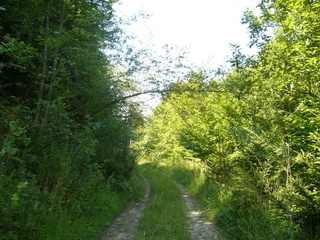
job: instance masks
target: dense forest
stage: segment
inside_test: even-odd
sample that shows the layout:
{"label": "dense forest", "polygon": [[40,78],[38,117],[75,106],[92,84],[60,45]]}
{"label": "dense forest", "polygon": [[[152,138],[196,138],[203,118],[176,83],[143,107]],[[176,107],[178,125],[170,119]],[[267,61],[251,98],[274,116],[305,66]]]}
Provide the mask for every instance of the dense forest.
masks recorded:
{"label": "dense forest", "polygon": [[[104,50],[116,48],[121,32],[113,18],[113,0],[22,0],[1,1],[0,16],[0,75],[0,110],[0,142],[1,146],[0,161],[0,239],[61,239],[53,234],[65,234],[64,239],[79,239],[71,230],[73,225],[82,218],[87,221],[95,215],[95,222],[82,223],[89,236],[90,228],[102,228],[113,214],[120,210],[111,206],[125,203],[128,194],[120,195],[119,191],[125,192],[126,184],[136,160],[135,154],[130,148],[130,142],[135,138],[134,129],[142,118],[137,104],[114,100],[123,98],[125,92],[121,84],[114,76],[114,68]],[[101,215],[100,223],[96,219]],[[67,230],[63,232],[64,225]]]}
{"label": "dense forest", "polygon": [[[108,222],[119,213],[130,197],[134,197],[136,177],[135,167],[139,158],[147,156],[159,164],[180,165],[191,163],[201,165],[201,170],[195,170],[192,175],[195,183],[201,171],[203,179],[197,193],[202,202],[215,216],[216,221],[233,239],[317,239],[320,235],[320,160],[320,72],[320,2],[316,0],[260,0],[261,16],[256,16],[249,10],[243,14],[242,22],[248,26],[251,38],[250,46],[258,48],[256,56],[245,56],[237,45],[231,45],[233,54],[229,61],[232,69],[226,72],[216,71],[214,77],[205,70],[190,71],[184,78],[179,74],[174,84],[158,83],[162,88],[146,90],[133,94],[139,88],[125,81],[133,76],[135,60],[140,61],[141,53],[130,52],[131,70],[119,74],[119,68],[110,53],[118,50],[124,43],[121,29],[115,19],[113,7],[115,0],[2,0],[0,7],[0,164],[0,239],[95,239]],[[161,92],[161,103],[145,121],[138,103],[127,100],[144,92]],[[175,78],[173,70],[171,78]]]}
{"label": "dense forest", "polygon": [[[186,80],[171,85],[173,92],[166,95],[147,122],[144,138],[139,143],[155,161],[179,164],[184,161],[199,161],[206,169],[206,190],[219,189],[213,193],[201,193],[206,206],[215,212],[217,221],[236,239],[318,239],[320,235],[319,223],[320,219],[320,163],[319,159],[320,141],[320,83],[319,79],[320,59],[320,1],[302,0],[263,0],[260,5],[262,14],[258,18],[249,11],[245,12],[242,21],[247,24],[251,35],[251,45],[259,48],[258,56],[244,56],[238,46],[232,45],[233,55],[229,61],[232,66],[232,70],[214,79],[203,71],[192,72]],[[261,235],[256,235],[260,224]]]}

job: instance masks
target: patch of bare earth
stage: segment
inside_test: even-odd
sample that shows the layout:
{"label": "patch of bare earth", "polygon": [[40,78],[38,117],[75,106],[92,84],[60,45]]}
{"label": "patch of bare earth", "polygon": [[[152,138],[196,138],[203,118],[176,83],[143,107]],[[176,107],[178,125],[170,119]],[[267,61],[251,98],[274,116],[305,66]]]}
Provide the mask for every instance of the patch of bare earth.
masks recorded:
{"label": "patch of bare earth", "polygon": [[138,226],[140,217],[142,216],[143,210],[146,206],[146,204],[150,197],[151,187],[147,182],[146,192],[144,196],[138,201],[131,202],[127,209],[113,221],[113,223],[106,229],[106,233],[102,236],[101,236],[99,240],[131,240],[134,238],[137,226]]}
{"label": "patch of bare earth", "polygon": [[200,210],[195,201],[187,192],[181,185],[178,185],[182,193],[183,198],[185,202],[187,210],[187,214],[189,219],[189,230],[191,237],[192,240],[226,240],[226,238],[224,237],[219,233],[217,231],[213,223],[213,222],[208,221],[206,217],[204,212]]}

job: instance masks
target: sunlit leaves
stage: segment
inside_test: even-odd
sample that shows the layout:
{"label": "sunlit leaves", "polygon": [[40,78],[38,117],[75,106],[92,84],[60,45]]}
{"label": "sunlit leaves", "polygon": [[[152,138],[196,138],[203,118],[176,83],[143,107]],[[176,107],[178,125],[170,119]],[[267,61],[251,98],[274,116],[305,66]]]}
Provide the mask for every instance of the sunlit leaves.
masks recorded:
{"label": "sunlit leaves", "polygon": [[266,19],[254,15],[252,11],[248,10],[244,13],[244,14],[242,18],[242,23],[248,25],[248,28],[250,32],[250,47],[256,46],[260,49],[262,49],[270,39],[271,38],[268,34],[268,26],[269,22],[265,20]]}
{"label": "sunlit leaves", "polygon": [[273,1],[271,7],[273,11],[272,16],[270,20],[274,21],[278,27],[277,33],[273,42],[267,47],[266,55],[263,55],[263,57],[272,61],[274,67],[276,67],[271,74],[276,77],[280,84],[283,82],[282,77],[284,74],[289,76],[292,88],[296,94],[300,94],[309,95],[314,97],[318,97],[318,90],[317,83],[319,76],[317,69],[319,68],[320,60],[318,53],[319,51],[319,41],[318,36],[320,17],[320,13],[319,8],[317,8],[318,3],[302,1],[282,1]]}
{"label": "sunlit leaves", "polygon": [[[275,214],[275,218],[287,219],[294,226],[298,226],[306,231],[308,236],[315,235],[319,228],[316,223],[319,218],[319,156],[320,144],[319,121],[319,71],[320,65],[319,50],[319,26],[320,10],[318,1],[302,1],[265,0],[260,3],[262,14],[258,18],[248,11],[242,21],[248,24],[251,34],[251,44],[259,45],[260,53],[255,59],[243,55],[240,48],[233,44],[233,55],[230,61],[234,69],[218,81],[205,79],[199,74],[191,74],[187,83],[180,82],[171,87],[177,91],[167,95],[153,115],[146,134],[147,138],[158,134],[158,141],[164,142],[174,135],[176,145],[164,145],[169,155],[181,145],[190,154],[209,166],[211,177],[218,181],[225,181],[228,176],[234,176],[256,186],[255,191],[273,204],[284,206]],[[207,88],[211,86],[228,91],[221,94],[214,93],[184,92],[178,91],[183,88],[196,89]],[[274,29],[274,38],[269,38],[267,34],[271,25]],[[175,122],[174,127],[169,127],[168,121]],[[153,153],[159,152],[157,148],[149,149]],[[167,113],[165,120],[159,111]],[[157,120],[156,128],[153,121]]]}

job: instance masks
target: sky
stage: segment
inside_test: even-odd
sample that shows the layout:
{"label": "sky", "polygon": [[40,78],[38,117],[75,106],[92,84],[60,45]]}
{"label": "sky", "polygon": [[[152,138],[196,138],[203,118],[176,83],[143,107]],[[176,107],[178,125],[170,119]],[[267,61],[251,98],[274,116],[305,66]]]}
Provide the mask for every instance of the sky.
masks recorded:
{"label": "sky", "polygon": [[144,11],[151,16],[146,19],[139,19],[126,28],[127,32],[136,36],[136,45],[144,45],[155,50],[166,44],[168,44],[173,47],[188,49],[188,62],[200,67],[209,65],[213,69],[220,65],[224,65],[227,57],[231,55],[229,44],[232,43],[242,47],[244,53],[253,53],[256,51],[247,47],[250,41],[248,31],[246,26],[241,24],[241,17],[244,11],[248,8],[256,13],[260,13],[256,7],[260,2],[260,0],[162,0],[121,0],[115,7],[116,12],[120,17],[127,18],[140,11]]}
{"label": "sky", "polygon": [[[174,49],[177,53],[171,52],[172,56],[180,53],[182,48],[187,50],[186,58],[184,64],[195,69],[214,70],[221,66],[228,66],[226,62],[228,58],[232,54],[229,43],[241,46],[244,54],[254,54],[256,50],[247,48],[250,41],[247,26],[241,24],[241,18],[244,12],[248,8],[258,15],[259,11],[256,7],[260,2],[260,0],[120,0],[114,7],[118,16],[124,19],[128,19],[142,11],[151,16],[144,18],[138,17],[136,21],[126,26],[122,26],[127,33],[136,37],[130,43],[138,49],[147,49],[157,55],[163,54],[162,46],[167,44]],[[160,100],[159,96],[149,95],[144,95],[134,98],[137,100],[145,103],[145,108],[143,112],[146,116],[152,114],[152,110],[156,107]],[[138,78],[145,79],[144,72]]]}

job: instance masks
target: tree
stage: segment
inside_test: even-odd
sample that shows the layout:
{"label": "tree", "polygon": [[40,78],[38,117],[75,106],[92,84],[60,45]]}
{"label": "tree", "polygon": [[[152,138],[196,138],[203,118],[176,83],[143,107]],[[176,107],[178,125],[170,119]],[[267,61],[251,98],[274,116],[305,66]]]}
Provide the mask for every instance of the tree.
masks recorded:
{"label": "tree", "polygon": [[[273,222],[281,222],[286,226],[290,226],[290,230],[279,227],[278,230],[285,232],[284,236],[293,236],[311,239],[319,235],[319,228],[316,224],[319,220],[319,183],[318,179],[319,151],[319,85],[318,81],[319,57],[319,3],[315,1],[297,1],[269,0],[260,2],[262,15],[258,17],[247,11],[242,21],[248,24],[251,35],[251,44],[259,46],[259,53],[255,58],[244,56],[237,45],[233,45],[233,55],[230,62],[234,68],[218,81],[204,80],[203,76],[195,74],[188,77],[188,81],[178,83],[175,89],[206,89],[212,86],[222,92],[216,93],[194,91],[167,93],[148,124],[145,137],[146,147],[153,155],[163,157],[164,151],[170,160],[176,149],[184,149],[180,152],[180,159],[191,159],[198,158],[210,168],[210,178],[221,184],[226,184],[232,203],[242,203],[235,206],[246,206],[249,214],[251,203],[249,199],[258,199],[269,209],[275,210],[271,217]],[[269,27],[273,27],[274,34],[273,38],[266,36]],[[232,214],[236,215],[240,208],[230,207]],[[161,141],[165,151],[159,150],[158,145]],[[174,127],[168,129],[167,122],[174,123]],[[163,144],[170,140],[170,144]],[[235,225],[240,224],[235,220]]]}
{"label": "tree", "polygon": [[[115,69],[105,52],[106,48],[113,48],[118,42],[119,29],[113,18],[113,0],[88,1],[84,0],[30,0],[26,1],[12,0],[2,2],[0,10],[1,17],[0,22],[0,60],[0,92],[1,96],[0,105],[0,142],[1,146],[0,187],[2,193],[0,197],[0,235],[9,239],[22,238],[27,239],[31,237],[30,231],[40,230],[44,218],[54,212],[67,212],[72,216],[84,212],[90,198],[84,197],[112,182],[114,187],[119,186],[129,178],[137,157],[130,147],[135,135],[134,130],[141,122],[141,114],[136,103],[116,102],[107,108],[97,111],[103,105],[124,97],[125,91],[115,75]],[[47,212],[42,209],[53,209]]]}

